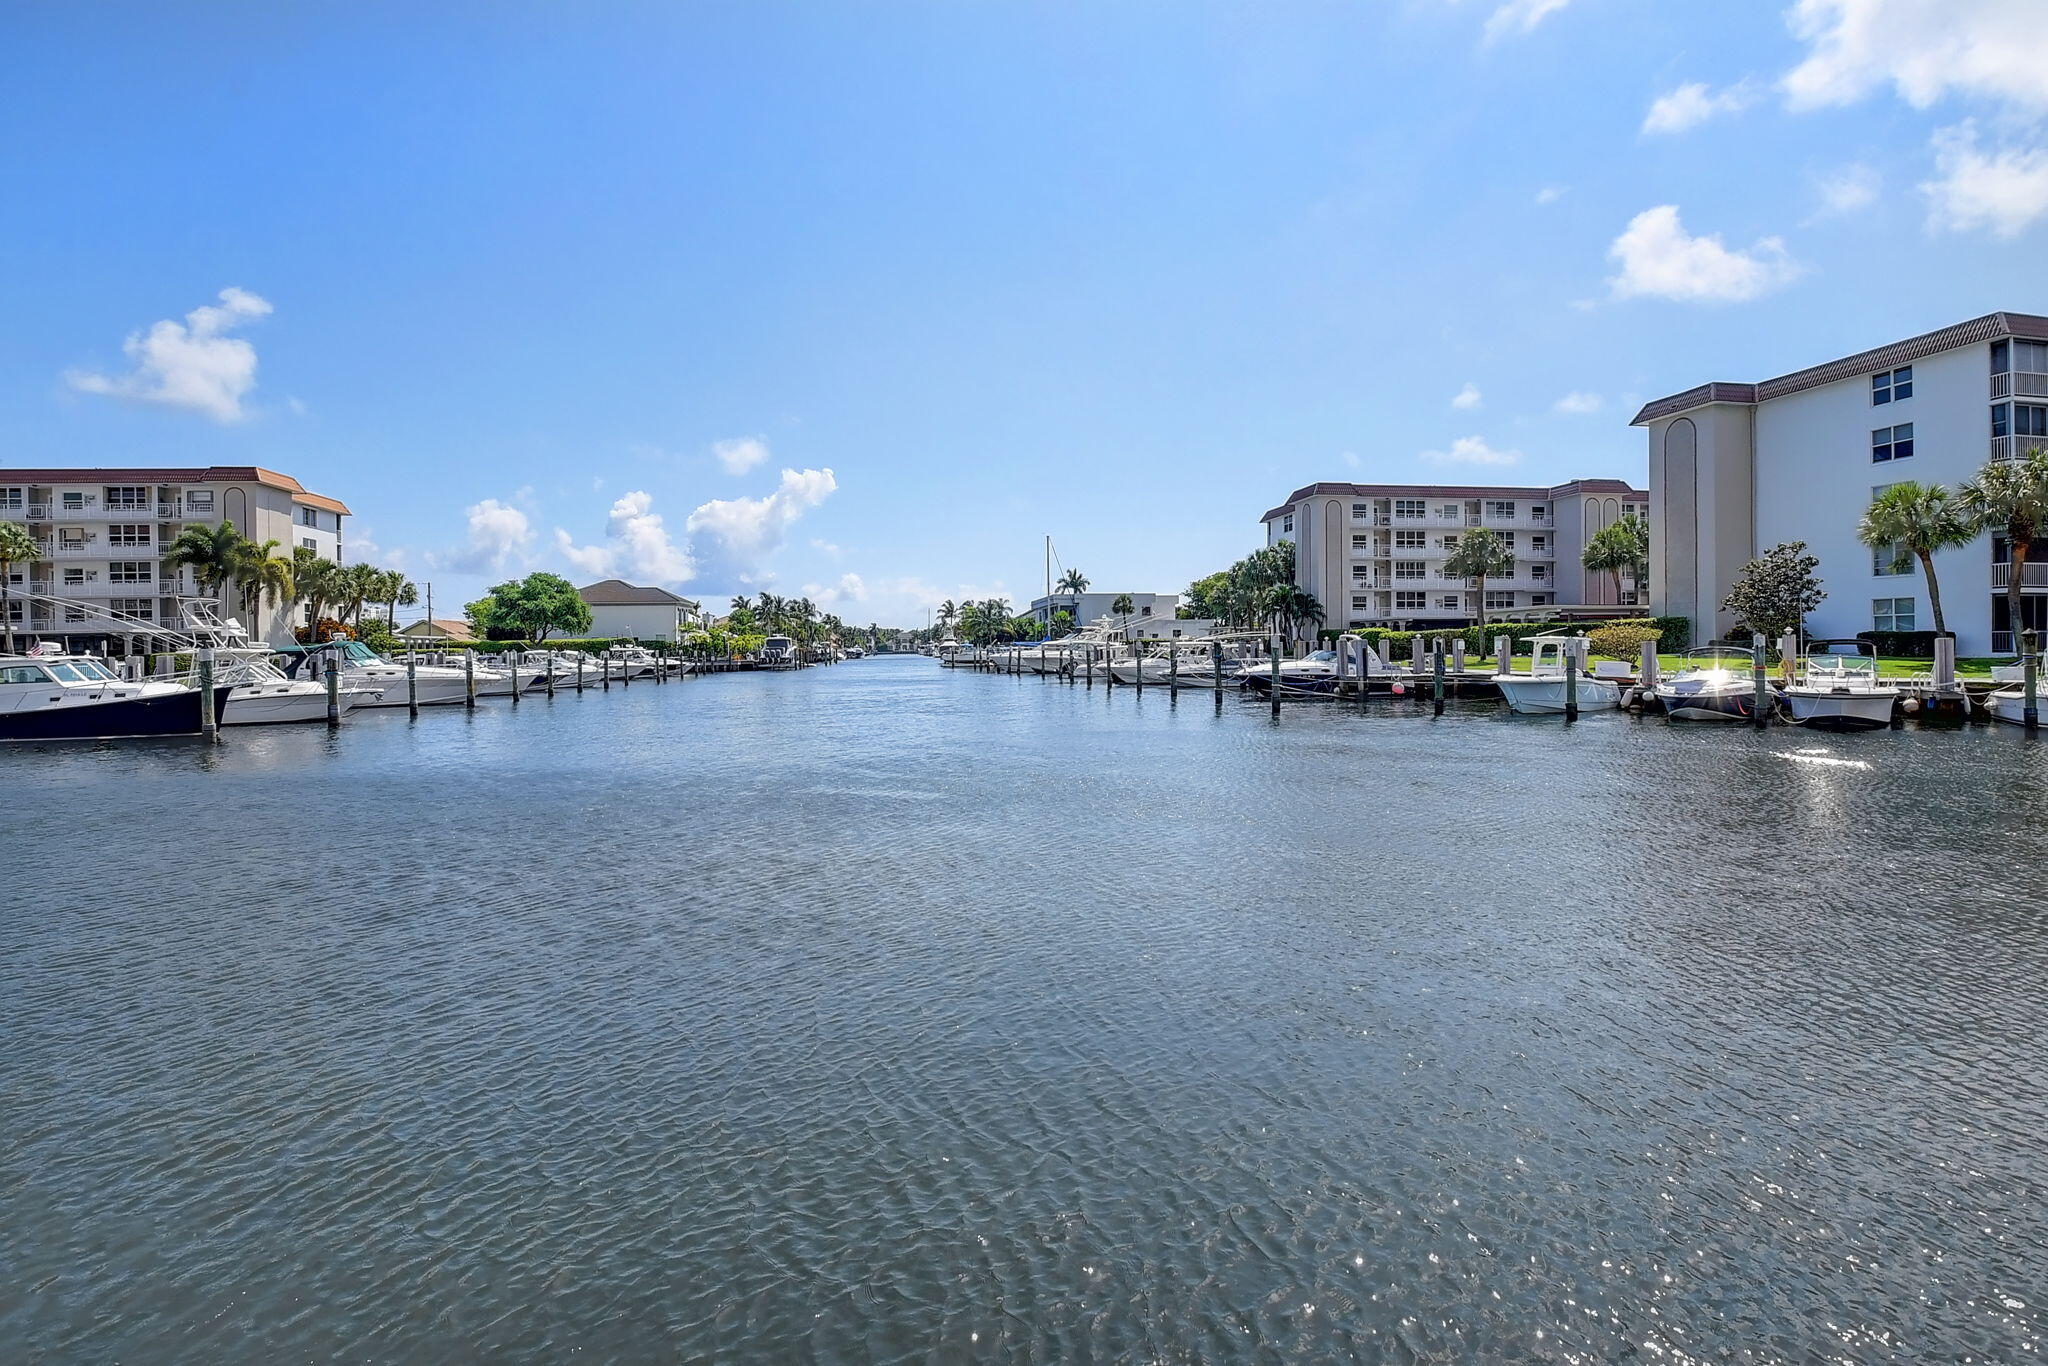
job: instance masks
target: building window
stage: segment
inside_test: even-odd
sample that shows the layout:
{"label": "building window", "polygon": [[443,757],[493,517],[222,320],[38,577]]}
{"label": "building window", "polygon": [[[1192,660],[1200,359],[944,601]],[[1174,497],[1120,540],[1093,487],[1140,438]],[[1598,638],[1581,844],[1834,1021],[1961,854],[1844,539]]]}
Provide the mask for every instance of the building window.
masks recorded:
{"label": "building window", "polygon": [[1487,515],[1500,520],[1513,520],[1515,516],[1515,505],[1512,501],[1494,500],[1486,503]]}
{"label": "building window", "polygon": [[1998,404],[1990,408],[1991,420],[1991,434],[1994,439],[2007,436],[2010,432],[2010,404]]}
{"label": "building window", "polygon": [[1369,519],[1371,515],[1371,507],[1369,503],[1352,503],[1351,514],[1354,519],[1363,520]]}
{"label": "building window", "polygon": [[1288,514],[1283,518],[1282,527],[1283,534],[1291,534],[1294,528],[1294,520],[1292,514]]}
{"label": "building window", "polygon": [[1485,607],[1489,610],[1497,610],[1512,609],[1515,605],[1513,591],[1488,591],[1485,595]]}
{"label": "building window", "polygon": [[65,567],[62,572],[62,581],[65,586],[70,587],[80,586],[97,577],[97,573],[91,573],[80,567]]}
{"label": "building window", "polygon": [[147,488],[139,486],[112,486],[104,489],[106,504],[110,509],[137,510],[149,506],[154,500],[149,497]]}
{"label": "building window", "polygon": [[1530,513],[1532,518],[1540,519],[1546,516],[1548,512],[1547,504],[1531,504]]}
{"label": "building window", "polygon": [[1369,552],[1371,541],[1369,534],[1353,534],[1351,543],[1354,553]]}
{"label": "building window", "polygon": [[1370,598],[1366,596],[1353,596],[1351,602],[1352,612],[1369,612],[1371,608]]}
{"label": "building window", "polygon": [[1394,579],[1419,580],[1426,577],[1426,562],[1401,560],[1394,563],[1393,570]]}
{"label": "building window", "polygon": [[1995,374],[2004,374],[2011,370],[2027,373],[2048,373],[2048,342],[2019,340],[2009,342],[2002,340],[1992,343],[1991,358],[1991,371]]}
{"label": "building window", "polygon": [[155,607],[154,600],[145,598],[116,598],[111,600],[110,605],[114,612],[144,619],[154,619]]}
{"label": "building window", "polygon": [[137,561],[125,562],[115,561],[108,564],[108,577],[110,582],[125,583],[151,583],[154,579],[153,565],[147,561]]}
{"label": "building window", "polygon": [[1548,550],[1547,535],[1532,535],[1531,542],[1533,551],[1541,553]]}
{"label": "building window", "polygon": [[[1531,605],[1550,605],[1554,600],[1552,595],[1548,593],[1540,593],[1531,595]],[[1623,593],[1624,600],[1632,606],[1634,603],[1634,595],[1630,593]]]}
{"label": "building window", "polygon": [[302,548],[312,552],[317,552],[318,548],[317,542],[314,538],[306,537],[301,537],[298,544]]}
{"label": "building window", "polygon": [[1915,599],[1910,597],[1873,599],[1873,622],[1875,630],[1907,632],[1916,631]]}
{"label": "building window", "polygon": [[315,509],[302,507],[299,511],[299,520],[301,525],[318,529],[318,515]]}
{"label": "building window", "polygon": [[1441,610],[1454,612],[1462,610],[1462,602],[1459,595],[1443,595],[1439,601]]}
{"label": "building window", "polygon": [[1393,503],[1393,514],[1396,518],[1409,519],[1422,519],[1426,514],[1426,504],[1424,500],[1416,499],[1396,499]]}
{"label": "building window", "polygon": [[1907,423],[1892,427],[1875,429],[1872,433],[1871,441],[1873,462],[1883,462],[1911,457],[1914,452],[1913,424]]}
{"label": "building window", "polygon": [[1426,532],[1419,530],[1399,530],[1394,533],[1394,549],[1405,551],[1420,551],[1425,549],[1427,541]]}
{"label": "building window", "polygon": [[1912,397],[1912,368],[1907,366],[1874,374],[1871,378],[1872,404],[1883,404]]}
{"label": "building window", "polygon": [[110,545],[118,547],[147,547],[151,542],[150,527],[145,524],[114,524],[109,527],[108,536]]}
{"label": "building window", "polygon": [[1427,598],[1426,593],[1417,591],[1397,591],[1394,595],[1394,602],[1396,610],[1409,611],[1425,610]]}
{"label": "building window", "polygon": [[1548,575],[1548,566],[1541,564],[1531,565],[1529,572],[1531,579],[1537,582],[1542,582],[1546,580]]}
{"label": "building window", "polygon": [[197,512],[211,512],[214,506],[214,492],[210,490],[188,490],[183,497],[187,509]]}
{"label": "building window", "polygon": [[1496,539],[1506,548],[1512,550],[1515,546],[1515,533],[1511,531],[1495,532]]}
{"label": "building window", "polygon": [[25,506],[25,488],[18,486],[12,487],[0,487],[0,511],[19,513]]}
{"label": "building window", "polygon": [[2035,437],[2048,436],[2048,406],[2014,403],[2012,417],[2013,434],[2022,437]]}
{"label": "building window", "polygon": [[78,491],[66,491],[60,494],[60,504],[63,509],[69,511],[79,511],[85,508],[85,495]]}

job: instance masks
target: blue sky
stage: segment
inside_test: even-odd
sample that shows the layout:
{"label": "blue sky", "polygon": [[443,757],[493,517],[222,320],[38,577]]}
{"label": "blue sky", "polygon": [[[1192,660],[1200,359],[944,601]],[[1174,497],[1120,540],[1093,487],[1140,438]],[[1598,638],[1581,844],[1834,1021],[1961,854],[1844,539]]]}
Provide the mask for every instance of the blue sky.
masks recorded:
{"label": "blue sky", "polygon": [[10,464],[264,463],[351,504],[358,548],[434,584],[437,611],[527,568],[662,581],[721,605],[735,591],[811,592],[847,618],[913,625],[938,598],[1036,592],[1043,533],[1102,589],[1174,590],[1256,545],[1261,511],[1314,479],[1538,483],[1582,475],[1645,477],[1636,403],[1710,378],[1755,379],[2003,307],[2046,312],[2048,24],[2014,0],[1810,0],[1704,6],[1632,0],[1348,0],[1344,3],[750,3],[12,6],[0,26],[5,42],[0,393]]}

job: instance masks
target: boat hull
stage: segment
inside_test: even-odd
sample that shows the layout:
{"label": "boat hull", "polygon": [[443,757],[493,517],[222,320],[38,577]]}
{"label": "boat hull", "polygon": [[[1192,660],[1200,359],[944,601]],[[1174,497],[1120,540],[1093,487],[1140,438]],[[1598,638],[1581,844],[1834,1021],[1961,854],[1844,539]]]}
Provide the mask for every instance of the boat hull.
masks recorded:
{"label": "boat hull", "polygon": [[[11,742],[145,738],[196,735],[202,731],[201,694],[196,689],[0,714],[0,741]],[[224,715],[232,687],[215,687],[215,716]]]}
{"label": "boat hull", "polygon": [[1654,691],[1668,718],[1676,720],[1734,722],[1755,722],[1756,714],[1753,688],[1686,691],[1661,686]]}
{"label": "boat hull", "polygon": [[1888,691],[1843,693],[1830,691],[1788,689],[1784,695],[1792,723],[1816,729],[1854,730],[1883,728],[1891,723],[1898,694]]}
{"label": "boat hull", "polygon": [[[286,685],[262,684],[238,686],[232,689],[219,717],[223,725],[251,725],[300,723],[326,720],[327,700],[325,688],[314,685]],[[344,684],[337,700],[343,713],[376,695],[373,691]]]}
{"label": "boat hull", "polygon": [[[1561,677],[1496,677],[1495,682],[1511,711],[1520,714],[1556,715],[1565,713],[1567,700],[1565,680]],[[1620,692],[1617,684],[1608,680],[1580,678],[1577,689],[1577,706],[1581,711],[1612,710],[1619,706]]]}

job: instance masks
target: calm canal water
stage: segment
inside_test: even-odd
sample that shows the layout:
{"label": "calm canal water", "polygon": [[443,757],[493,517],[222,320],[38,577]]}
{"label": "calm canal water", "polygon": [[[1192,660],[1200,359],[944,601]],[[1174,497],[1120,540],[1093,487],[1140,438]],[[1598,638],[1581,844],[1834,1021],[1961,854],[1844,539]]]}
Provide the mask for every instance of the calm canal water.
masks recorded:
{"label": "calm canal water", "polygon": [[1277,725],[1254,703],[958,674],[913,657],[438,713],[357,715],[344,726],[234,733],[214,752],[188,744],[0,751],[0,1344],[19,1362],[877,1361],[2006,1362],[2037,1359],[2048,1320],[2048,749],[2006,729],[1826,737],[1593,717],[1572,728],[1461,703],[1441,722],[1410,706],[1293,706]]}

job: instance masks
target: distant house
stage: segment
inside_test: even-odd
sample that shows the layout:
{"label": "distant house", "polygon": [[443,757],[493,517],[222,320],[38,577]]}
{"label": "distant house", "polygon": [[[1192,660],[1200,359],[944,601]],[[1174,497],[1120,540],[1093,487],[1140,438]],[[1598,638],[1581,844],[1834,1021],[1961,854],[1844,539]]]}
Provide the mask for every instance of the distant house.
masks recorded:
{"label": "distant house", "polygon": [[635,586],[618,579],[607,579],[577,590],[592,612],[591,636],[679,642],[685,632],[697,619],[700,604],[657,586]]}
{"label": "distant house", "polygon": [[474,634],[467,620],[433,619],[422,619],[403,628],[398,634],[407,640],[436,642],[453,641],[469,642],[474,639]]}

